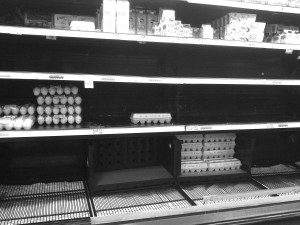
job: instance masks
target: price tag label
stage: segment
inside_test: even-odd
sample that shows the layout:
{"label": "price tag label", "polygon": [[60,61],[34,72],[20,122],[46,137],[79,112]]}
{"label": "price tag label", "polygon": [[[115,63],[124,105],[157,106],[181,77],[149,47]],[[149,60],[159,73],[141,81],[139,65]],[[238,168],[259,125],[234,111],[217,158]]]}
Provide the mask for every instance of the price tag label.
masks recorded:
{"label": "price tag label", "polygon": [[0,137],[8,137],[9,136],[9,132],[0,132]]}
{"label": "price tag label", "polygon": [[278,124],[278,128],[288,128],[290,126],[287,124]]}
{"label": "price tag label", "polygon": [[267,128],[270,129],[274,129],[274,124],[267,124]]}
{"label": "price tag label", "polygon": [[212,126],[200,126],[200,130],[212,130]]}
{"label": "price tag label", "polygon": [[94,83],[92,78],[90,77],[86,77],[86,79],[84,81],[84,86],[85,88],[89,88],[93,89],[94,87]]}
{"label": "price tag label", "polygon": [[51,40],[57,40],[57,37],[55,36],[46,36],[46,39]]}
{"label": "price tag label", "polygon": [[293,54],[293,50],[291,49],[286,49],[285,53],[288,54]]}
{"label": "price tag label", "polygon": [[281,85],[282,83],[282,81],[272,81],[272,84],[275,85]]}
{"label": "price tag label", "polygon": [[62,75],[49,75],[49,79],[54,80],[64,80],[64,76]]}
{"label": "price tag label", "polygon": [[93,129],[93,134],[96,135],[102,134],[102,129]]}
{"label": "price tag label", "polygon": [[195,125],[193,126],[186,126],[186,131],[198,131],[199,130],[199,126]]}

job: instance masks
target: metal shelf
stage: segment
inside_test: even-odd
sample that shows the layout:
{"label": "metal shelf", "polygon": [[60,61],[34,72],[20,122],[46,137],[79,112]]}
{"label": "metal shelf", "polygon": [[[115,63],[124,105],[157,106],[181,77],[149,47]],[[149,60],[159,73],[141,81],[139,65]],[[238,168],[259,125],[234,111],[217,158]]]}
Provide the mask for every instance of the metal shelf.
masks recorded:
{"label": "metal shelf", "polygon": [[0,33],[4,34],[21,35],[44,36],[48,39],[56,39],[56,37],[80,38],[91,39],[111,40],[130,41],[142,43],[165,43],[174,44],[197,45],[207,45],[236,47],[257,48],[269,49],[288,50],[300,50],[300,45],[294,44],[278,44],[259,42],[254,42],[234,41],[214,39],[202,39],[188,38],[178,37],[156,36],[135,35],[131,34],[105,33],[94,31],[82,31],[64,30],[54,29],[36,28],[26,27],[4,26],[0,26]]}
{"label": "metal shelf", "polygon": [[220,6],[230,7],[237,8],[247,9],[265,11],[276,12],[283,13],[300,14],[300,8],[283,6],[279,6],[266,4],[253,3],[224,0],[216,0],[212,1],[202,0],[187,0],[188,3],[203,4],[207,5]]}

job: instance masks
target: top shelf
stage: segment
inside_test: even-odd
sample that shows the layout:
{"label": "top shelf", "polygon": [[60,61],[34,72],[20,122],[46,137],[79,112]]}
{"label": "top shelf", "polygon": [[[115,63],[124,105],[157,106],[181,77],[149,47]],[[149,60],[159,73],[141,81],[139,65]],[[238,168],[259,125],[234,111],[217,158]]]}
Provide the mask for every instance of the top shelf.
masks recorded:
{"label": "top shelf", "polygon": [[300,8],[292,7],[280,6],[264,4],[254,3],[243,2],[227,0],[215,0],[211,1],[205,0],[187,0],[188,3],[202,4],[206,5],[219,6],[229,7],[247,9],[265,11],[282,13],[299,14],[300,14]]}
{"label": "top shelf", "polygon": [[300,50],[300,45],[294,44],[279,44],[259,42],[234,41],[215,39],[186,38],[180,37],[158,36],[132,35],[134,34],[105,33],[94,31],[82,31],[64,30],[54,29],[36,28],[26,27],[4,26],[0,26],[0,34],[24,35],[41,36],[45,36],[47,39],[56,40],[57,37],[76,38],[89,39],[110,40],[127,41],[143,43],[166,43],[173,44],[196,45],[219,46],[236,47],[253,48],[268,49],[287,50],[291,51],[296,50]]}

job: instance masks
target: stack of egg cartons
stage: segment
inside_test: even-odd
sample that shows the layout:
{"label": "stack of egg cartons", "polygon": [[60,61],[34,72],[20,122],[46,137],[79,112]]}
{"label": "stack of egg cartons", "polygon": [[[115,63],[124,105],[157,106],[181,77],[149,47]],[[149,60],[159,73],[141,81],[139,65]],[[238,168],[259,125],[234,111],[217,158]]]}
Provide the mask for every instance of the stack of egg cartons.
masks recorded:
{"label": "stack of egg cartons", "polygon": [[207,171],[207,163],[203,161],[203,151],[202,153],[203,145],[203,135],[201,134],[197,134],[195,135],[180,135],[176,136],[181,142],[181,173],[182,175],[186,175],[195,173],[199,173]]}
{"label": "stack of egg cartons", "polygon": [[215,172],[227,170],[235,170],[240,169],[241,165],[240,159],[233,158],[235,153],[234,149],[236,145],[235,140],[237,135],[233,133],[227,133],[225,134],[205,134],[203,140],[204,141],[203,146],[203,158],[207,163],[209,172]]}
{"label": "stack of egg cartons", "polygon": [[65,86],[57,85],[59,86],[41,87],[35,87],[33,91],[34,95],[37,96],[37,101],[38,105],[37,110],[38,115],[37,120],[40,125],[46,124],[47,125],[56,124],[54,125],[61,124],[80,124],[82,121],[81,113],[82,111],[81,102],[82,104],[82,98],[78,95],[78,91],[79,91],[77,86]]}
{"label": "stack of egg cartons", "polygon": [[35,119],[34,114],[36,109],[34,105],[30,104],[27,104],[23,105],[8,105],[0,106],[0,130],[13,130],[11,129],[19,130],[23,129],[28,130],[32,127],[35,121]]}

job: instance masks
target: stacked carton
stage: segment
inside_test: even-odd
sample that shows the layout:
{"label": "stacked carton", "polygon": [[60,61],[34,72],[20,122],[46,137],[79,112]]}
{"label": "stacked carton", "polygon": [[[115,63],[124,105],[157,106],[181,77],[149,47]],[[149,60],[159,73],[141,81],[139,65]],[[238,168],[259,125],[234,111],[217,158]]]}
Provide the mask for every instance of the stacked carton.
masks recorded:
{"label": "stacked carton", "polygon": [[215,38],[220,39],[230,40],[243,41],[249,41],[262,42],[264,37],[264,31],[266,24],[264,23],[256,22],[256,14],[234,13],[228,13],[227,15],[212,22],[212,25],[215,30]]}
{"label": "stacked carton", "polygon": [[235,150],[234,152],[235,145],[235,141],[236,135],[232,133],[233,134],[210,134],[200,135],[202,134],[194,135],[180,135],[176,137],[182,142],[181,147],[181,175],[195,174],[199,173],[204,174],[208,172],[216,172],[227,170],[236,170],[241,168],[241,163],[239,159],[234,158]]}
{"label": "stacked carton", "polygon": [[35,87],[33,91],[34,95],[37,96],[37,102],[39,106],[37,108],[37,115],[38,113],[37,122],[41,125],[46,124],[48,125],[53,124],[57,125],[58,124],[75,124],[73,123],[80,124],[82,121],[81,113],[83,108],[81,107],[82,99],[78,94],[78,87],[74,86],[64,86],[66,87],[58,86],[51,86],[49,87]]}
{"label": "stacked carton", "polygon": [[265,31],[265,42],[277,43],[290,44],[300,44],[300,38],[299,31],[299,27],[293,26],[287,26],[280,24],[267,24]]}

